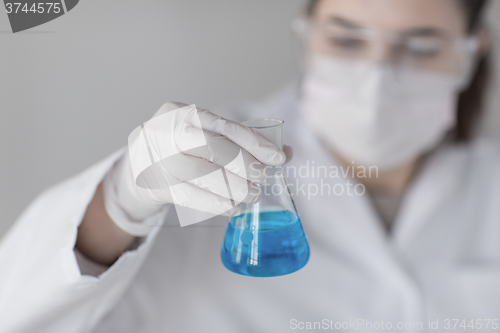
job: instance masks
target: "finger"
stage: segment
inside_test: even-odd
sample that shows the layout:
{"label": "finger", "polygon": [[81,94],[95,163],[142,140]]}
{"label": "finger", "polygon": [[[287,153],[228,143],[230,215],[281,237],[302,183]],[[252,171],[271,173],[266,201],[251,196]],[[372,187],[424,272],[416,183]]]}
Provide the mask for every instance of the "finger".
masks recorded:
{"label": "finger", "polygon": [[[175,139],[178,148],[185,154],[202,158],[210,162],[218,165],[246,180],[261,184],[265,182],[267,178],[267,169],[265,165],[261,163],[252,155],[247,151],[222,135],[213,132],[207,131],[184,124],[183,128]],[[191,148],[190,142],[199,142],[204,139],[207,144],[201,147]]]}
{"label": "finger", "polygon": [[293,148],[291,146],[285,145],[283,147],[283,152],[285,153],[286,157],[286,162],[284,163],[289,163],[293,158]]}
{"label": "finger", "polygon": [[233,200],[237,202],[245,202],[250,203],[256,201],[260,193],[260,189],[249,181],[202,158],[181,154],[177,154],[161,161],[162,165],[168,173],[177,180],[174,184],[169,184],[170,186],[184,182],[188,182],[200,188],[216,194],[225,198]]}
{"label": "finger", "polygon": [[230,200],[208,191],[202,189],[192,184],[184,182],[169,188],[173,199],[174,204],[182,207],[189,208],[202,212],[218,215],[226,215],[230,216],[237,215],[241,212],[241,206],[235,204]]}
{"label": "finger", "polygon": [[232,121],[223,118],[203,109],[199,109],[198,114],[202,127],[202,129],[217,133],[224,136],[246,150],[258,160],[267,165],[282,165],[286,160],[285,154],[272,142],[263,136],[253,131],[247,127]]}

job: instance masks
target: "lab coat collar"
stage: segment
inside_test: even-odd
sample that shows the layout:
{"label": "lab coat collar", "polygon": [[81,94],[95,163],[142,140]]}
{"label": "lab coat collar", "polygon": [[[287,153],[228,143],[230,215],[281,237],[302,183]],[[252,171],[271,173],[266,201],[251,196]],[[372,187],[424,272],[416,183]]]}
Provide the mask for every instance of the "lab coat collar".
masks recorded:
{"label": "lab coat collar", "polygon": [[467,169],[466,160],[466,147],[457,145],[449,142],[441,146],[428,156],[424,163],[408,188],[402,202],[394,225],[393,234],[391,238],[394,246],[401,250],[403,250],[411,246],[413,242],[423,228],[432,221],[433,214],[438,211],[440,206],[444,204],[446,200],[459,192],[459,186],[463,183],[462,179],[465,175]]}

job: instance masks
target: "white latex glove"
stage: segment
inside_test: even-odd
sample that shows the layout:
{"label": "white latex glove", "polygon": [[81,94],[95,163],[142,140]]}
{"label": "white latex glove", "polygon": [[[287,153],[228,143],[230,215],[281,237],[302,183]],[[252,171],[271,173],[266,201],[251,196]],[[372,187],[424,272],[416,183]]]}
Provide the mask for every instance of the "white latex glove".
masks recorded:
{"label": "white latex glove", "polygon": [[219,214],[229,215],[238,214],[240,202],[252,202],[258,198],[259,190],[254,184],[265,181],[265,166],[285,164],[286,156],[276,145],[261,135],[242,125],[225,119],[205,110],[179,103],[165,103],[151,120],[134,130],[129,137],[129,149],[106,176],[103,183],[105,206],[109,216],[118,226],[132,235],[141,236],[148,234],[152,226],[158,224],[157,216],[167,204],[174,204],[182,226],[198,222]]}

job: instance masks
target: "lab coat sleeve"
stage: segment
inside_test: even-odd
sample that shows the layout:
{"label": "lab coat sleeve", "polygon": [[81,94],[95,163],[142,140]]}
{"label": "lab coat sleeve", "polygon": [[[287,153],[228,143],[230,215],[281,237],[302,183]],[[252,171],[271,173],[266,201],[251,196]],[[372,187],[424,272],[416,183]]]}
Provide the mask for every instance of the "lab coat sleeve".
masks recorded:
{"label": "lab coat sleeve", "polygon": [[84,172],[42,193],[24,212],[0,243],[0,333],[46,332],[55,333],[89,332],[92,328],[117,302],[125,292],[148,254],[161,225],[165,211],[152,218],[157,218],[159,227],[153,229],[136,249],[124,253],[112,266],[97,277],[81,274],[74,251],[78,227],[98,185],[106,173],[123,153],[122,149]]}

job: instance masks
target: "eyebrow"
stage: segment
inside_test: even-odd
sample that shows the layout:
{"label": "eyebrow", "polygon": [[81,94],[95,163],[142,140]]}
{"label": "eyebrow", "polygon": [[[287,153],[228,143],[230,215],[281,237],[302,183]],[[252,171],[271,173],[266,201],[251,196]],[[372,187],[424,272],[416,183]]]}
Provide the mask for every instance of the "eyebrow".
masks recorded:
{"label": "eyebrow", "polygon": [[334,16],[330,18],[329,17],[329,22],[332,23],[342,26],[346,28],[357,29],[361,29],[364,27],[354,22],[347,19],[342,18],[340,17]]}
{"label": "eyebrow", "polygon": [[444,31],[436,28],[432,28],[428,27],[429,28],[416,28],[407,30],[403,32],[403,35],[407,37],[411,37],[415,36],[420,37],[446,37],[447,35]]}
{"label": "eyebrow", "polygon": [[[445,38],[447,35],[447,33],[440,29],[431,27],[421,27],[417,28],[413,28],[400,32],[406,37],[441,37]],[[337,16],[333,16],[328,19],[329,23],[335,24],[345,28],[352,29],[367,29],[367,28],[356,22]]]}

